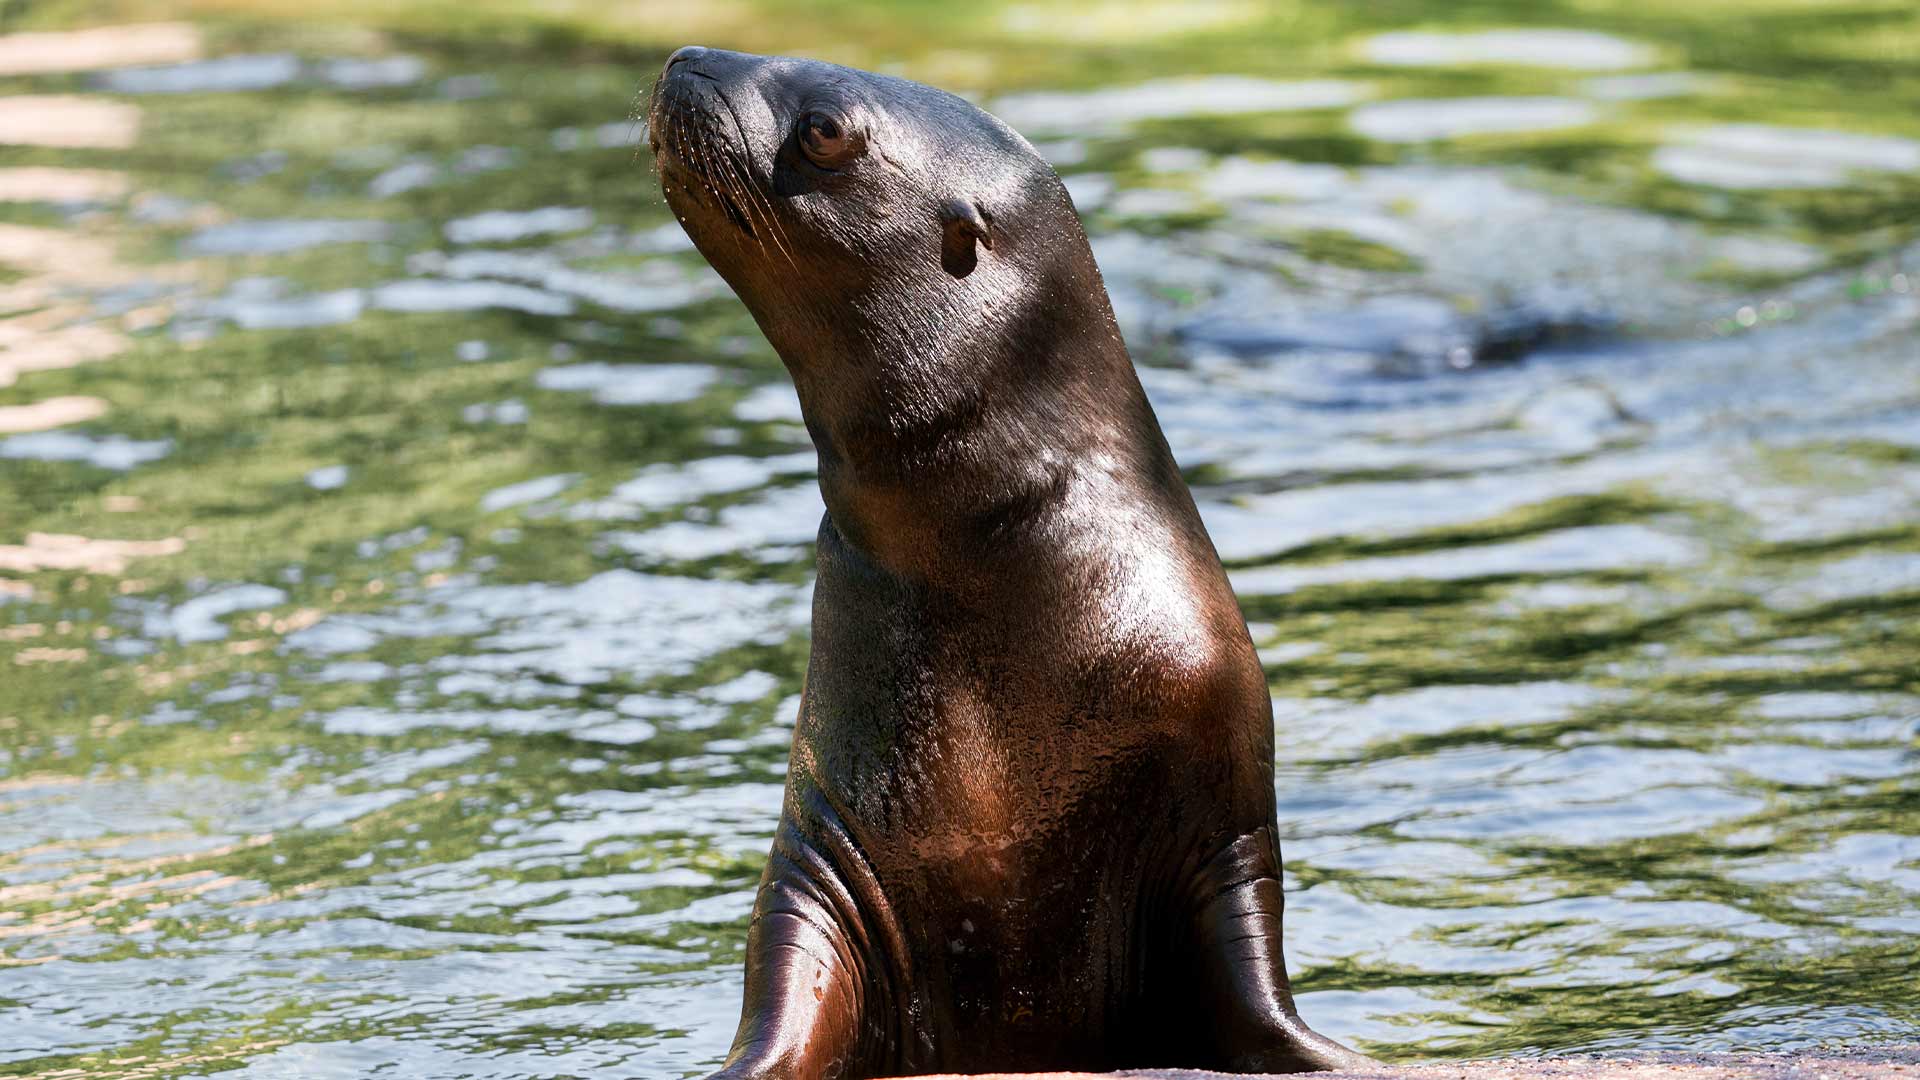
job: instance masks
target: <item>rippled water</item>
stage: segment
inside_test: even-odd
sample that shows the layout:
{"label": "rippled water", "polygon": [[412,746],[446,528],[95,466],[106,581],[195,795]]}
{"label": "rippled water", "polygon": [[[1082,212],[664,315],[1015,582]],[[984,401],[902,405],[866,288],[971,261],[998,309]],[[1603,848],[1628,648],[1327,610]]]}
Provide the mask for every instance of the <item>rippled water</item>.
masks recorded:
{"label": "rippled water", "polygon": [[[775,817],[804,655],[818,492],[795,397],[750,321],[665,215],[629,110],[658,50],[477,53],[457,39],[303,36],[268,23],[132,36],[91,59],[69,39],[0,39],[0,849],[0,1072],[50,1076],[695,1076],[722,1057],[736,1019],[745,918]],[[1652,18],[1438,31],[1416,6],[1364,27],[1317,7],[1282,31],[1229,4],[1189,27],[1112,3],[1072,15],[1007,8],[996,48],[906,55],[904,71],[978,90],[1068,175],[1147,385],[1240,593],[1274,688],[1291,953],[1303,1008],[1319,1027],[1392,1059],[1626,1048],[1730,1049],[1912,1039],[1920,1012],[1920,274],[1920,61],[1920,21],[1901,8],[1756,6],[1748,39]],[[1060,48],[1055,81],[1025,61],[1060,21],[1125,42],[1138,24],[1165,40],[1126,54]],[[896,45],[833,53],[880,67]]]}

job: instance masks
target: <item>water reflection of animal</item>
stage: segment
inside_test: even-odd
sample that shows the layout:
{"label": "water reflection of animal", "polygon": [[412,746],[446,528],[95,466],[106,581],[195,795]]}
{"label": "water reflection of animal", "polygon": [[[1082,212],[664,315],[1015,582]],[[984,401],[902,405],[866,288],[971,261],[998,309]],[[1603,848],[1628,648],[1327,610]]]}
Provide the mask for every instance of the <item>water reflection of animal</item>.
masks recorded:
{"label": "water reflection of animal", "polygon": [[1234,596],[1135,374],[1072,204],[1057,176],[1017,133],[961,99],[922,85],[811,61],[684,48],[669,61],[651,107],[650,130],[667,199],[698,247],[746,303],[793,376],[818,453],[827,514],[820,527],[812,651],[778,834],[758,894],[747,949],[746,1010],[722,1077],[797,1080],[938,1071],[1169,1066],[1278,1071],[1340,1067],[1367,1060],[1311,1031],[1296,1014],[1283,962],[1270,694]]}

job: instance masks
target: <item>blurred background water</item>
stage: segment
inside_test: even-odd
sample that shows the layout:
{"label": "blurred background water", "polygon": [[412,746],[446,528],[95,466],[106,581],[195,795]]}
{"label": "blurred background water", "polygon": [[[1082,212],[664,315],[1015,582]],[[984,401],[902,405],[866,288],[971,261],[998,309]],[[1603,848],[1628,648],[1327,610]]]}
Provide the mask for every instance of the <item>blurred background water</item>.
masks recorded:
{"label": "blurred background water", "polygon": [[779,362],[664,209],[633,110],[668,49],[688,41],[817,56],[939,83],[982,102],[1027,134],[1068,178],[1150,393],[1236,583],[1274,687],[1291,952],[1303,1008],[1320,1028],[1392,1060],[1633,1048],[1733,1049],[1912,1040],[1920,998],[1920,11],[1908,0],[1483,0],[979,3],[224,0],[29,3],[0,3],[0,1047],[0,1072],[42,1077],[695,1076],[722,1057],[737,1014],[744,921],[774,820],[806,645],[815,463]]}

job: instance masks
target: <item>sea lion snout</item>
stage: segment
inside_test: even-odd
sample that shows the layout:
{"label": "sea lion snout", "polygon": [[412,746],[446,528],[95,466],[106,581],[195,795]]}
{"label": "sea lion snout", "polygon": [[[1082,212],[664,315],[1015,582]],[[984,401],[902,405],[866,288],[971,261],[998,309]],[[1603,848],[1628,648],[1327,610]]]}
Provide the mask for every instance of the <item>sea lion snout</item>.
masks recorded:
{"label": "sea lion snout", "polygon": [[765,107],[754,110],[755,99],[747,92],[756,56],[686,45],[671,54],[655,87],[648,117],[649,135],[669,201],[692,233],[701,229],[690,203],[675,196],[683,194],[715,211],[739,233],[750,238],[769,225],[762,171],[755,163],[752,148],[764,138]]}
{"label": "sea lion snout", "polygon": [[677,49],[671,54],[663,67],[663,74],[670,72],[676,65],[698,59],[709,51],[705,47],[696,45],[687,45]]}

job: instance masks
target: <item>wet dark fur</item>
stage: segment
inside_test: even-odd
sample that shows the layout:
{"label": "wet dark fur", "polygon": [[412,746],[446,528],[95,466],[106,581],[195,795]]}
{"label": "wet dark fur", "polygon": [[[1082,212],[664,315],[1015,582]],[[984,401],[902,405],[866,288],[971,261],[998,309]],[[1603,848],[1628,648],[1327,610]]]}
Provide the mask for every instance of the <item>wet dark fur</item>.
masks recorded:
{"label": "wet dark fur", "polygon": [[[664,191],[697,246],[740,295],[790,370],[818,453],[823,496],[812,648],[780,826],[754,908],[743,1021],[721,1077],[817,1080],[926,1072],[1178,1066],[1261,1072],[1356,1065],[1366,1060],[1311,1032],[1295,1013],[1283,964],[1270,693],[1224,573],[1136,377],[1070,199],[1052,170],[1019,135],[964,100],[919,84],[805,60],[683,49],[657,85],[648,119]],[[813,154],[827,129],[860,141],[860,152],[823,168]]]}

